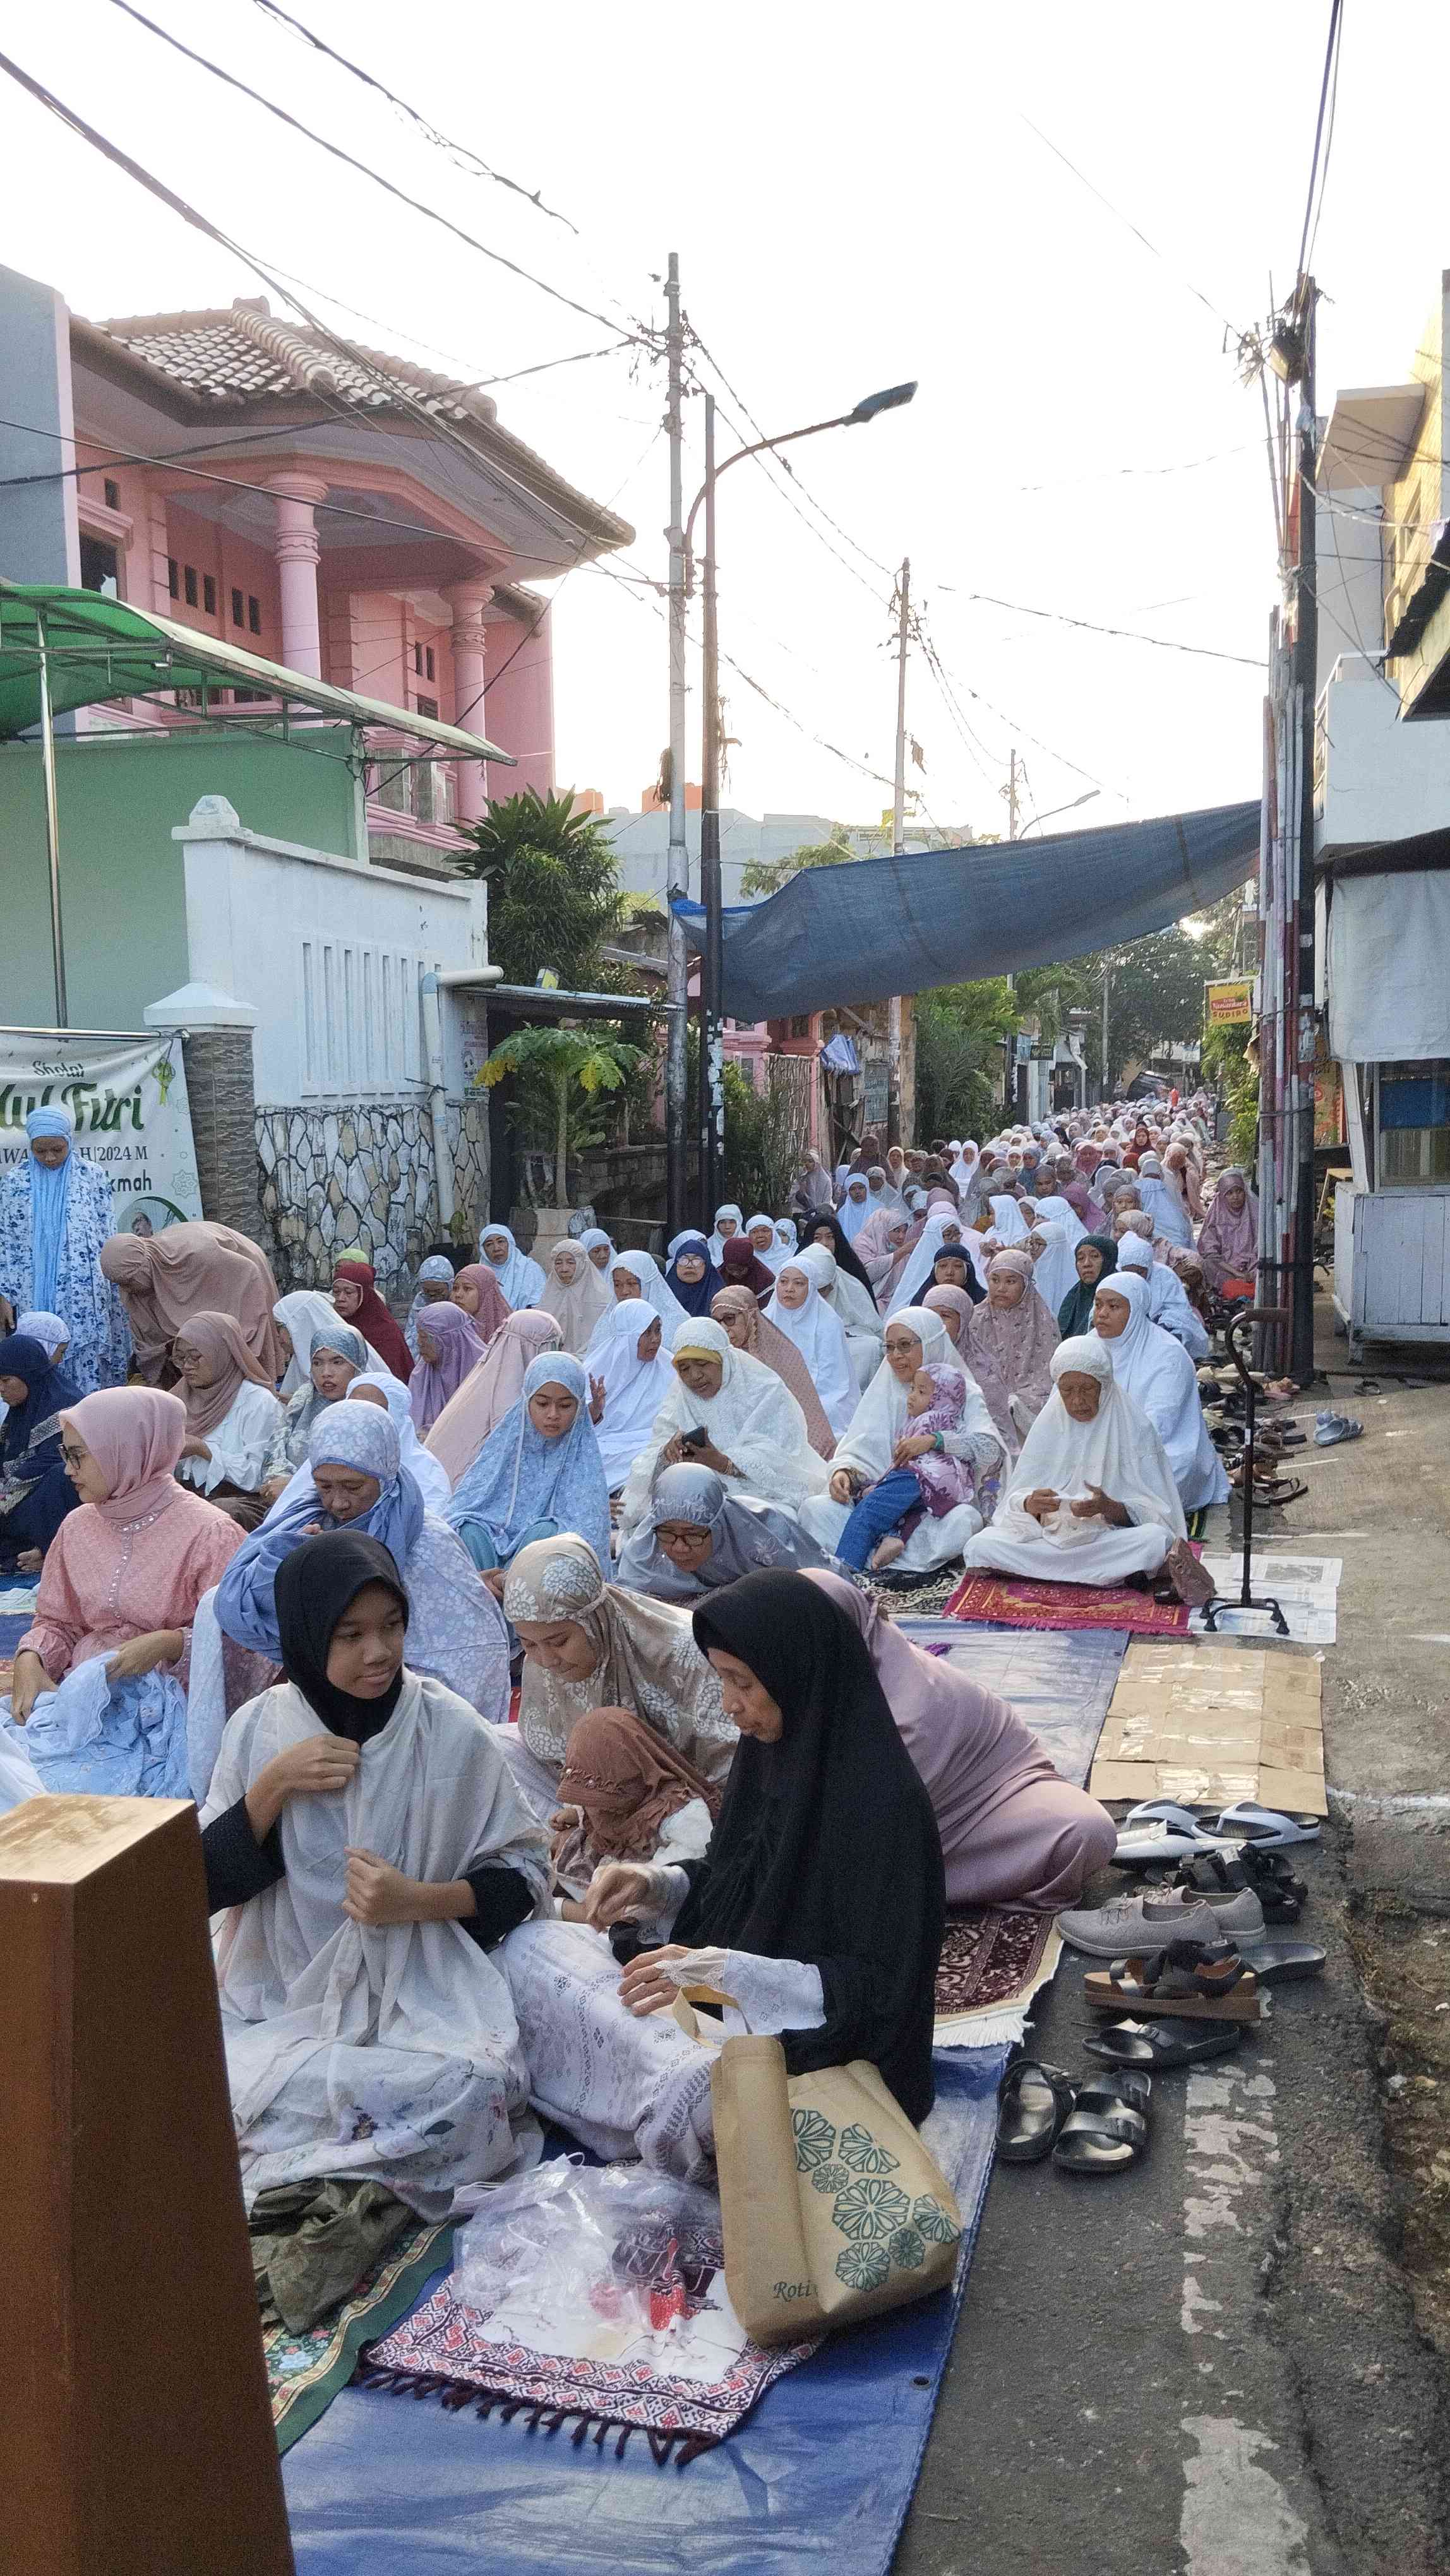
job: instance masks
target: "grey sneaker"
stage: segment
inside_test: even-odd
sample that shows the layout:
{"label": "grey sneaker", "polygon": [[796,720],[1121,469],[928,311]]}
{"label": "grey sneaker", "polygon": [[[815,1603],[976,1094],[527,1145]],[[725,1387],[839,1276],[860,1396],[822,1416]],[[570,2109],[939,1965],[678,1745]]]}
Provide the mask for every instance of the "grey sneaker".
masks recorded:
{"label": "grey sneaker", "polygon": [[1173,1939],[1242,1941],[1262,1938],[1264,1922],[1262,1903],[1251,1888],[1206,1898],[1189,1890],[1167,1890],[1122,1899],[1100,1909],[1064,1911],[1055,1918],[1063,1940],[1071,1947],[1092,1956],[1112,1960],[1147,1947],[1156,1948]]}

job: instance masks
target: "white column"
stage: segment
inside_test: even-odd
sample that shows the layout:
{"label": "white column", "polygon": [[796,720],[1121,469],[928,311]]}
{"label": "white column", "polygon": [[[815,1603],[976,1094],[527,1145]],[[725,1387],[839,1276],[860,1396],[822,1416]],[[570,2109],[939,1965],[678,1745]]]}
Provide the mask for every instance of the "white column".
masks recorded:
{"label": "white column", "polygon": [[[454,683],[454,721],[461,729],[482,734],[485,729],[485,670],[486,630],[484,613],[493,593],[491,583],[479,576],[446,586],[443,594],[453,610],[451,643]],[[482,820],[488,796],[484,762],[462,759],[456,769],[456,809],[460,825]]]}
{"label": "white column", "polygon": [[327,482],[297,472],[270,476],[267,488],[274,494],[277,523],[273,549],[279,572],[282,632],[281,660],[287,667],[314,678],[322,677],[317,572],[320,547],[314,516],[314,506],[327,498]]}

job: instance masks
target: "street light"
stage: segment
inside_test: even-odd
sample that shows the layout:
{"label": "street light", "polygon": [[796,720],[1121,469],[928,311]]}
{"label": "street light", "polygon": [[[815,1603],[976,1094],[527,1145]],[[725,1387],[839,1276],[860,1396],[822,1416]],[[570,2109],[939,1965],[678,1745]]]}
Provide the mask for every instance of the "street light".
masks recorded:
{"label": "street light", "polygon": [[723,1182],[724,1124],[723,1077],[723,937],[719,831],[720,748],[716,568],[714,509],[716,485],[722,473],[746,458],[834,429],[867,424],[883,413],[907,406],[918,388],[915,380],[869,394],[846,413],[740,447],[717,467],[714,454],[715,406],[713,394],[705,395],[705,479],[691,507],[683,533],[687,586],[692,578],[692,530],[702,503],[705,509],[703,581],[703,731],[700,859],[705,931],[701,963],[700,1108],[702,1132],[700,1163],[701,1216],[707,1231]]}
{"label": "street light", "polygon": [[1091,788],[1066,804],[1050,810],[1044,815],[1033,815],[1017,838],[1025,837],[1030,830],[1059,815],[1076,809],[1095,799],[1101,792],[1096,788]]}

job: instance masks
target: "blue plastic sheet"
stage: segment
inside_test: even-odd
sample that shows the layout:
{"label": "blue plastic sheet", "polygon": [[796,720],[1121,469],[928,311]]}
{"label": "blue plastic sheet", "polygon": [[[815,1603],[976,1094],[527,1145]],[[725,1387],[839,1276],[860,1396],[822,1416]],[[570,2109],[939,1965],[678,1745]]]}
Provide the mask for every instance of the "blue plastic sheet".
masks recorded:
{"label": "blue plastic sheet", "polygon": [[615,2438],[573,2448],[568,2427],[552,2435],[445,2410],[437,2401],[348,2388],[282,2463],[298,2576],[456,2576],[510,2568],[546,2576],[787,2576],[787,2570],[829,2565],[833,2576],[885,2576],[914,2490],[945,2365],[960,2315],[992,2153],[996,2094],[1006,2050],[938,2054],[931,2144],[954,2183],[964,2219],[963,2255],[953,2291],[826,2343],[814,2360],[777,2382],[734,2436],[684,2469],[655,2466],[643,2434],[632,2434],[623,2459],[613,2457]]}

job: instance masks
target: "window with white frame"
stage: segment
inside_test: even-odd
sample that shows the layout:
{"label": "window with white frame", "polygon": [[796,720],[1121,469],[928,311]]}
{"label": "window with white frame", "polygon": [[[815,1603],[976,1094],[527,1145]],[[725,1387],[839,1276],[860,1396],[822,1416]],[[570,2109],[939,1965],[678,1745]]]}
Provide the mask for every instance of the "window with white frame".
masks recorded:
{"label": "window with white frame", "polygon": [[1381,1063],[1376,1068],[1377,1181],[1379,1187],[1443,1187],[1450,1182],[1450,1059]]}
{"label": "window with white frame", "polygon": [[403,1094],[426,1081],[420,979],[438,964],[419,952],[323,934],[304,938],[299,943],[300,994],[298,1019],[302,1037],[301,1085],[305,1095],[332,1094],[352,1098],[373,1094]]}

